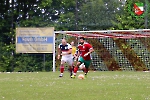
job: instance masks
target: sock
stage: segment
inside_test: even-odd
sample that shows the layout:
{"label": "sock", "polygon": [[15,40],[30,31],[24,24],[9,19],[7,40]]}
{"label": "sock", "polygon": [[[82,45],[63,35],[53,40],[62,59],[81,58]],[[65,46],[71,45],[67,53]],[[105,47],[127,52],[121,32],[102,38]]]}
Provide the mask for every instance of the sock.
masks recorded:
{"label": "sock", "polygon": [[75,76],[78,70],[78,67],[74,67],[74,74]]}
{"label": "sock", "polygon": [[81,70],[85,73],[86,72],[86,68],[84,68]]}
{"label": "sock", "polygon": [[84,73],[87,74],[88,72],[88,68],[84,68]]}
{"label": "sock", "polygon": [[60,69],[61,75],[64,71],[64,66],[60,66]]}
{"label": "sock", "polygon": [[75,66],[73,64],[72,68],[72,72],[74,72],[74,70]]}

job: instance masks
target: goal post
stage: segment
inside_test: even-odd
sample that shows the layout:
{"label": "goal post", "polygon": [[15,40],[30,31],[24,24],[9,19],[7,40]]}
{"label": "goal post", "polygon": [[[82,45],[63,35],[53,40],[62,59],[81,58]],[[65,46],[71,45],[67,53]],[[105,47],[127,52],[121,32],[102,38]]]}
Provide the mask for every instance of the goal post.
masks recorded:
{"label": "goal post", "polygon": [[55,45],[55,41],[56,43],[55,38],[55,31],[54,33],[53,37],[54,35],[53,40],[54,41],[53,48],[53,72],[55,72],[55,63],[56,59],[55,58],[56,54],[55,51],[56,53]]}
{"label": "goal post", "polygon": [[[122,71],[126,70],[133,71],[146,71],[150,69],[150,61],[148,60],[150,57],[150,29],[139,29],[135,30],[106,30],[96,31],[98,30],[92,31],[55,31],[54,40],[55,38],[54,50],[55,50],[53,54],[53,72],[55,72],[57,66],[58,69],[59,67],[59,66],[56,60],[56,57],[57,53],[55,53],[56,51],[57,46],[62,42],[57,40],[61,40],[62,38],[66,38],[67,42],[69,42],[70,43],[72,41],[78,42],[75,40],[79,37],[85,37],[87,42],[91,43],[93,47],[95,50],[96,51],[92,53],[92,60],[91,69],[95,70],[104,71],[117,71],[115,70]],[[77,42],[76,45],[77,47]]]}

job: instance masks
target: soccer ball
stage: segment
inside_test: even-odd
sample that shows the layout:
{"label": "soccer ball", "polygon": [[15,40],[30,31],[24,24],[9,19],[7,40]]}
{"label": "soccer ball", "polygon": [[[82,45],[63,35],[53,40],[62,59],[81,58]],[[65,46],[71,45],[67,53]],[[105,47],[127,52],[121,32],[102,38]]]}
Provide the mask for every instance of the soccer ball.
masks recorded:
{"label": "soccer ball", "polygon": [[79,74],[78,77],[78,79],[84,79],[84,75],[83,74]]}

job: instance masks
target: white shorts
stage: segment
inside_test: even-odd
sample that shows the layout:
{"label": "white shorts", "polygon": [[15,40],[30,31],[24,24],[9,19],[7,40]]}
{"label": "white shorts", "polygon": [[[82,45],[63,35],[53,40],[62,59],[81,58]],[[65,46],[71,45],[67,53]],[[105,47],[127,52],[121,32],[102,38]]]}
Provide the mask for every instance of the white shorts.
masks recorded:
{"label": "white shorts", "polygon": [[66,63],[68,63],[69,66],[72,66],[73,64],[73,58],[72,54],[70,55],[66,55],[62,56],[61,61],[62,61]]}

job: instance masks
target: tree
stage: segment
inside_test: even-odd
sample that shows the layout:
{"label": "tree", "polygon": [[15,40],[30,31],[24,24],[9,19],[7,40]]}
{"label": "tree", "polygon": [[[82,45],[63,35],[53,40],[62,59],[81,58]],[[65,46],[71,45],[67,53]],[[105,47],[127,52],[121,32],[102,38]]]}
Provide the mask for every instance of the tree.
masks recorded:
{"label": "tree", "polygon": [[80,28],[80,30],[101,30],[99,29],[103,30],[108,29],[108,28],[113,26],[112,22],[111,21],[111,20],[115,20],[115,17],[116,13],[120,13],[122,9],[121,3],[117,0],[90,0],[84,4],[80,7],[79,16],[79,23],[78,21]]}
{"label": "tree", "polygon": [[[137,29],[144,29],[145,27],[145,15],[149,16],[148,15],[149,11],[149,8],[147,8],[148,11],[146,12],[145,13],[144,18],[142,15],[141,17],[136,15],[137,14],[133,14],[134,12],[133,4],[137,2],[143,2],[143,0],[127,0],[125,5],[124,6],[123,13],[122,15],[118,15],[117,13],[116,17],[117,21],[112,21],[112,23],[116,26],[111,28],[112,29],[118,29],[122,30]],[[144,2],[147,3],[149,6],[149,3],[148,2]]]}
{"label": "tree", "polygon": [[[54,12],[55,7],[50,4],[52,4],[52,0],[8,0],[1,0],[0,5],[0,14],[0,32],[1,30],[0,38],[1,36],[0,41],[1,46],[0,48],[1,52],[0,57],[0,62],[1,68],[0,66],[0,71],[32,71],[39,70],[37,71],[43,70],[43,60],[40,60],[44,58],[37,56],[35,53],[34,55],[36,56],[32,56],[27,54],[16,54],[15,51],[15,31],[16,27],[45,27],[52,26],[53,24],[53,20],[55,20],[59,17],[55,17],[56,12]],[[52,55],[48,55],[48,59],[52,57]],[[50,64],[49,67],[52,67]],[[52,68],[47,68],[50,69]]]}

